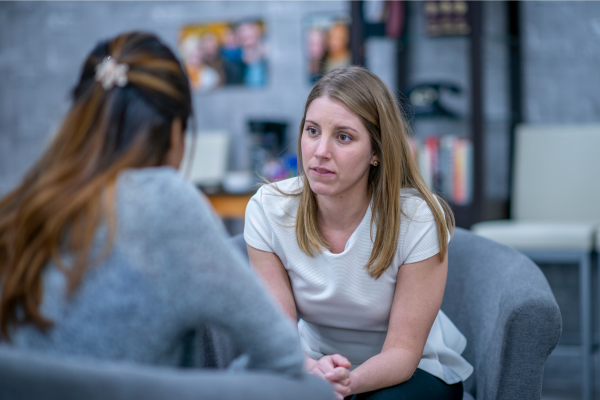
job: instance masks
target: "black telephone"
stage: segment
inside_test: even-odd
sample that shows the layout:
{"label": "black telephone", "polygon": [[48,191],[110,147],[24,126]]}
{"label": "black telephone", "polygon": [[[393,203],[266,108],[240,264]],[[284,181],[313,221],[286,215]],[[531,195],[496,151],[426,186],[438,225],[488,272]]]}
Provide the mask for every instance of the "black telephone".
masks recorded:
{"label": "black telephone", "polygon": [[462,90],[458,85],[446,82],[439,82],[435,83],[422,83],[410,88],[407,94],[411,109],[411,113],[415,116],[444,116],[454,118],[460,117],[456,113],[450,110],[440,103],[441,94],[446,90],[455,94],[461,94]]}

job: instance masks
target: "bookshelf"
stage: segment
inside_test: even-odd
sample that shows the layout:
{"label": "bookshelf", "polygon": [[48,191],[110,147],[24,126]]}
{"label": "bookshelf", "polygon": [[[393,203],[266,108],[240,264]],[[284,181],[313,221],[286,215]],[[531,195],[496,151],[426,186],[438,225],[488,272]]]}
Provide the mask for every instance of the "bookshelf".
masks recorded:
{"label": "bookshelf", "polygon": [[[471,33],[457,37],[465,51],[463,60],[468,67],[468,104],[459,116],[430,115],[426,116],[415,114],[410,118],[416,140],[425,148],[428,137],[419,132],[419,127],[429,123],[447,127],[448,132],[462,131],[471,148],[466,151],[471,154],[469,162],[472,173],[468,178],[470,186],[467,201],[449,195],[443,184],[433,185],[433,189],[447,200],[455,214],[457,226],[467,228],[473,224],[484,220],[508,218],[509,214],[509,196],[502,200],[492,199],[487,196],[485,188],[486,170],[485,160],[486,130],[495,125],[507,125],[506,133],[511,147],[515,125],[521,121],[521,103],[519,29],[519,2],[506,1],[504,5],[506,12],[506,35],[492,36],[484,34],[482,25],[484,4],[477,1],[469,1],[466,16]],[[508,73],[507,78],[509,85],[508,101],[509,117],[495,121],[484,115],[484,74],[483,67],[484,47],[493,42],[502,44],[506,49],[508,63],[505,67]],[[420,39],[411,29],[410,7],[423,7],[422,2],[404,2],[405,19],[403,33],[396,41],[397,53],[397,90],[400,94],[399,102],[409,111],[411,107],[407,96],[411,88],[409,70],[411,47],[418,45]],[[351,2],[352,20],[351,45],[355,64],[364,65],[364,44],[367,37],[385,31],[382,27],[366,23],[363,17],[363,1]],[[442,134],[438,139],[440,143],[445,140]],[[512,148],[507,152],[512,158]],[[508,175],[510,180],[510,171],[503,171]],[[507,161],[509,169],[512,160]]]}

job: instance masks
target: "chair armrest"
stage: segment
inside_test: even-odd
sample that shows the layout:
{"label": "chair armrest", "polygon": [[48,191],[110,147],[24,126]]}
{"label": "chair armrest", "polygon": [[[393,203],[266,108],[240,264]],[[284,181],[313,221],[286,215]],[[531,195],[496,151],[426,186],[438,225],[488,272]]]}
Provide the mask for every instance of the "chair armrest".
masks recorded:
{"label": "chair armrest", "polygon": [[530,296],[517,302],[513,303],[514,307],[510,307],[506,314],[502,313],[499,317],[492,343],[499,348],[494,348],[489,354],[500,354],[500,360],[498,373],[494,380],[498,382],[496,390],[496,399],[539,399],[541,395],[544,365],[548,357],[556,346],[560,337],[562,328],[562,321],[559,309],[541,297]]}
{"label": "chair armrest", "polygon": [[167,400],[171,399],[186,400],[219,400],[223,399],[234,400],[279,400],[283,398],[294,400],[314,399],[319,400],[331,400],[335,398],[330,385],[320,378],[305,374],[299,378],[295,379],[276,374],[264,372],[254,372],[234,373],[223,371],[154,367],[122,362],[111,362],[56,356],[33,354],[0,346],[0,400],[28,399],[45,400],[102,400],[106,399],[119,400]]}
{"label": "chair armrest", "polygon": [[538,267],[525,256],[513,249],[478,236],[462,229],[457,229],[450,245],[448,279],[442,308],[467,338],[468,343],[463,355],[474,367],[474,373],[465,383],[465,390],[478,399],[518,399],[540,398],[544,363],[558,342],[562,328],[562,322],[558,306],[546,279]]}

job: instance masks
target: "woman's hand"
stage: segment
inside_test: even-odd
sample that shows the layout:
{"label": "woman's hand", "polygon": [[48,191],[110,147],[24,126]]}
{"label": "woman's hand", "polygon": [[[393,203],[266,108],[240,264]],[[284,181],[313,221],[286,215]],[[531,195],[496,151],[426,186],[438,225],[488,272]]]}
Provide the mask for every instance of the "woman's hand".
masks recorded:
{"label": "woman's hand", "polygon": [[322,377],[330,382],[334,390],[338,400],[343,400],[345,396],[350,395],[350,371],[351,363],[344,357],[338,354],[324,356],[312,364],[308,372],[314,375]]}

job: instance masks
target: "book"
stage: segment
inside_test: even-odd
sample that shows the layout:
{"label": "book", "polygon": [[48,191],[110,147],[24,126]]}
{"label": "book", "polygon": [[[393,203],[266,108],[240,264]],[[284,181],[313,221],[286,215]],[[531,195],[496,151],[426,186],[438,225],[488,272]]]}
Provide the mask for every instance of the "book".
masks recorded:
{"label": "book", "polygon": [[473,195],[473,145],[470,138],[451,135],[443,135],[439,136],[429,135],[421,141],[413,139],[409,142],[416,156],[418,168],[422,177],[427,186],[435,192],[439,193],[449,202],[456,205],[467,205],[472,201]]}

